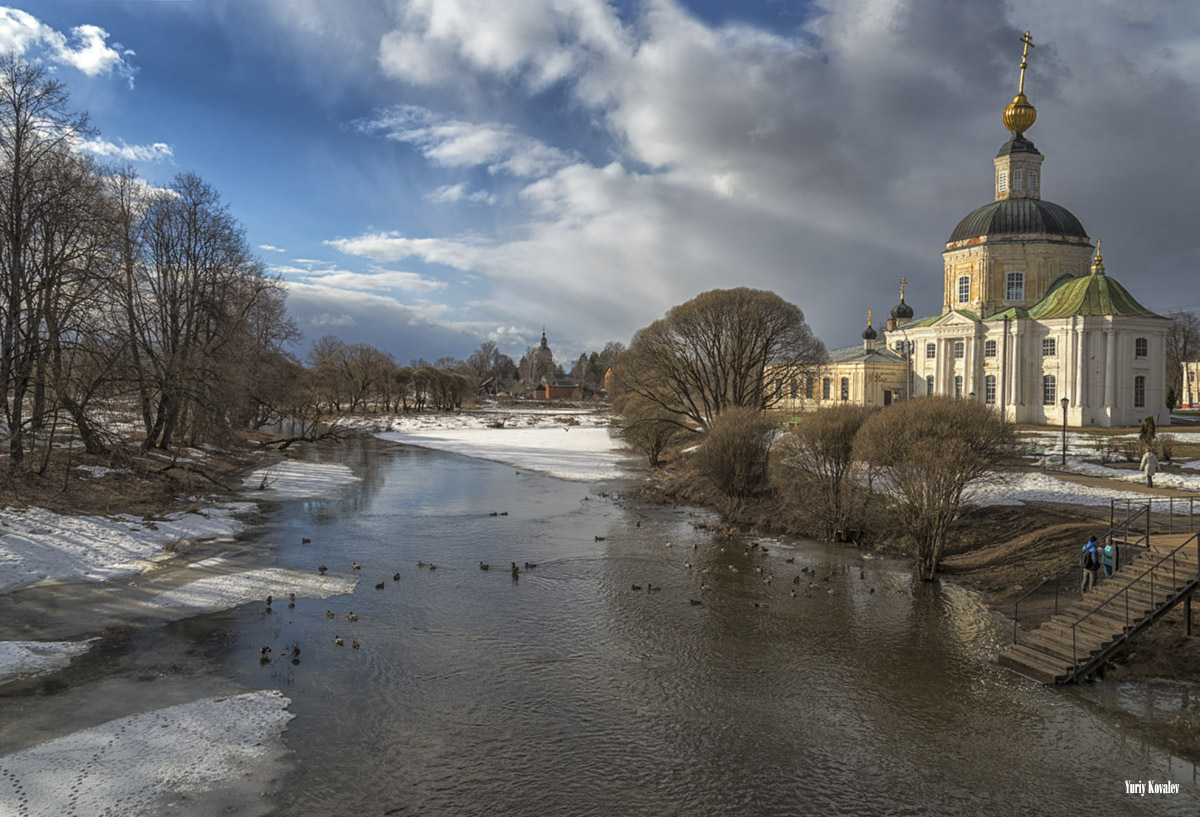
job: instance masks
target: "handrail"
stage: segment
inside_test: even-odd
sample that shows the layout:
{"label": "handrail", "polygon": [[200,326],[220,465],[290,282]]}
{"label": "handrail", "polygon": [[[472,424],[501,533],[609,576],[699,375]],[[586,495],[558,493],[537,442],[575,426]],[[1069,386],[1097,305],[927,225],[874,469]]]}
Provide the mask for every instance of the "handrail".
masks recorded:
{"label": "handrail", "polygon": [[1126,585],[1072,624],[1072,640],[1073,666],[1078,667],[1077,645],[1076,636],[1078,626],[1114,601],[1120,596],[1124,595],[1125,605],[1125,629],[1129,628],[1129,602],[1128,591],[1137,584],[1146,576],[1150,575],[1150,585],[1151,607],[1155,608],[1154,572],[1168,560],[1171,560],[1171,587],[1177,590],[1176,573],[1176,555],[1192,543],[1196,543],[1198,565],[1196,579],[1200,582],[1200,533],[1196,533],[1165,555],[1135,578],[1131,579]]}
{"label": "handrail", "polygon": [[[1019,639],[1019,607],[1027,598],[1039,590],[1050,581],[1056,579],[1067,569],[1079,565],[1080,555],[1077,553],[1051,573],[1043,575],[1039,583],[1023,595],[1014,603],[1013,626],[1013,644],[1017,643]],[[1149,547],[1149,532],[1150,506],[1148,502],[1147,504],[1134,513],[1127,508],[1127,518],[1120,523],[1112,525],[1106,535],[1113,538],[1115,542],[1118,529],[1122,529],[1124,534],[1122,538],[1125,547],[1131,546],[1129,539],[1129,526],[1137,516],[1145,514],[1147,531],[1142,538],[1131,544],[1135,547],[1141,547],[1144,539],[1145,547]],[[1055,615],[1058,611],[1058,591],[1056,586],[1055,599]],[[1109,506],[1115,513],[1115,505]]]}

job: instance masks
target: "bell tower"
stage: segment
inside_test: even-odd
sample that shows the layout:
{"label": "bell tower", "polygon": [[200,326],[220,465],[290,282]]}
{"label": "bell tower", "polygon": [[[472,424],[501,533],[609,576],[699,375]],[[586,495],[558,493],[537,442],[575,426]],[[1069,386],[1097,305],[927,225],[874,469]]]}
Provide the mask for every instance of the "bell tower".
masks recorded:
{"label": "bell tower", "polygon": [[1041,165],[1044,158],[1031,141],[1025,138],[1024,132],[1033,125],[1037,117],[1037,111],[1025,96],[1024,87],[1029,51],[1034,45],[1028,30],[1020,41],[1025,44],[1020,67],[1019,93],[1005,110],[1003,116],[1004,125],[1014,136],[1003,146],[994,160],[995,170],[995,201],[1022,198],[1040,199],[1041,179]]}

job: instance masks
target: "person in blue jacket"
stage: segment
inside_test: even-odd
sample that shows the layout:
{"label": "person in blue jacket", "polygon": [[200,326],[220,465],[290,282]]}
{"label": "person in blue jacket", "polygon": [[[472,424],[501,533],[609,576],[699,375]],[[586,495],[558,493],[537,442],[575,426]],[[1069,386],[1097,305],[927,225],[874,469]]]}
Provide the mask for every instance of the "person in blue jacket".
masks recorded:
{"label": "person in blue jacket", "polygon": [[1085,593],[1096,586],[1098,571],[1101,563],[1099,551],[1096,544],[1096,538],[1093,534],[1082,548],[1081,563],[1083,570],[1083,575],[1081,583],[1081,594]]}
{"label": "person in blue jacket", "polygon": [[1111,578],[1115,569],[1115,564],[1116,550],[1111,534],[1106,537],[1102,551],[1102,561],[1104,573],[1106,579]]}

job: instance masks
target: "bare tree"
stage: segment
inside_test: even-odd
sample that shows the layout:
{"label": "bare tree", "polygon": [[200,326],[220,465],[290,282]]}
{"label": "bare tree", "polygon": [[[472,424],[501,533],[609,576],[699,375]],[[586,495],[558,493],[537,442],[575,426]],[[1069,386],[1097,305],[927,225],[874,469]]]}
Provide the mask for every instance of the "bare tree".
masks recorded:
{"label": "bare tree", "polygon": [[926,582],[933,579],[940,564],[950,525],[960,510],[966,489],[999,478],[995,469],[1014,448],[1012,429],[992,410],[978,401],[936,396],[921,400],[898,402],[869,416],[856,436],[854,457],[885,469],[881,480],[892,517],[911,543],[915,560],[914,576]]}
{"label": "bare tree", "polygon": [[643,398],[704,428],[729,407],[767,410],[783,398],[767,382],[813,373],[825,357],[824,346],[812,333],[800,309],[771,292],[741,288],[730,290],[712,290],[670,310],[665,317],[636,333],[629,349],[617,361],[614,371],[624,389],[636,393]]}
{"label": "bare tree", "polygon": [[828,538],[848,529],[853,505],[851,498],[855,488],[849,479],[854,465],[855,436],[874,410],[864,406],[842,404],[805,415],[802,423],[780,439],[775,448],[775,480],[789,504],[802,506],[809,516],[824,528],[823,535]]}
{"label": "bare tree", "polygon": [[769,455],[778,430],[778,424],[759,409],[743,406],[730,406],[713,420],[696,455],[696,463],[699,469],[727,499],[733,502],[743,500],[763,491],[767,487]]}
{"label": "bare tree", "polygon": [[661,456],[671,443],[690,431],[680,421],[678,415],[668,412],[656,404],[648,402],[632,392],[625,392],[614,401],[614,408],[621,417],[617,435],[635,450],[646,455],[650,468],[658,468],[661,464]]}
{"label": "bare tree", "polygon": [[[1174,403],[1178,404],[1186,386],[1182,378],[1182,363],[1196,360],[1200,355],[1200,320],[1194,312],[1180,310],[1169,313],[1171,322],[1166,339],[1167,361],[1167,389],[1175,398]],[[1168,407],[1174,408],[1175,404]]]}

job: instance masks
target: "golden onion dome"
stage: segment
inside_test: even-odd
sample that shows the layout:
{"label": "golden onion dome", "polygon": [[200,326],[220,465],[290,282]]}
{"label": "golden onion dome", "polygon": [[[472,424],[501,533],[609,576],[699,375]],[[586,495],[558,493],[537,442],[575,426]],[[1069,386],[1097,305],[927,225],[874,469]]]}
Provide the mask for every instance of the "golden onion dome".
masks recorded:
{"label": "golden onion dome", "polygon": [[1033,125],[1037,117],[1037,110],[1027,99],[1022,91],[1016,96],[1011,104],[1004,109],[1003,117],[1004,125],[1011,133],[1023,133]]}

